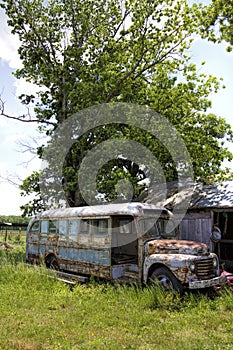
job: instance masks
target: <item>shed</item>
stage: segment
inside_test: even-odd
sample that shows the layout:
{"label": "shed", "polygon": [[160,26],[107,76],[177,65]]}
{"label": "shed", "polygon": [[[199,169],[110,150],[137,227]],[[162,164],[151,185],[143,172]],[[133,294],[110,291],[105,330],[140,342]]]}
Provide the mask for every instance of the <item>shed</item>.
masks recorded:
{"label": "shed", "polygon": [[[205,185],[196,185],[186,214],[180,224],[180,238],[182,239],[199,241],[208,244],[211,250],[217,253],[225,269],[233,271],[233,179],[220,184],[204,186]],[[182,197],[179,193],[179,196],[175,194],[164,202],[164,206],[165,206],[172,211],[173,206],[180,200],[182,200]],[[213,243],[210,238],[214,225],[215,225],[221,230],[221,240],[217,243]]]}

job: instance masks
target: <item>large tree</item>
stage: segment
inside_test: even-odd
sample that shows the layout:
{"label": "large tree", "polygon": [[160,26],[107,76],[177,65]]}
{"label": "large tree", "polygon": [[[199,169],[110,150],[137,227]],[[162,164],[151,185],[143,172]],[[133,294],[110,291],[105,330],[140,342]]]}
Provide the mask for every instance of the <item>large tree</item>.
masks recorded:
{"label": "large tree", "polygon": [[[112,102],[124,102],[145,105],[160,113],[175,126],[185,141],[193,166],[195,179],[204,182],[214,180],[222,172],[221,166],[224,159],[232,159],[232,155],[224,146],[224,139],[232,140],[232,130],[224,119],[205,112],[211,105],[209,98],[210,93],[219,91],[220,83],[213,77],[198,73],[196,66],[191,63],[188,50],[197,30],[199,12],[196,7],[189,7],[184,0],[163,0],[131,0],[127,1],[111,0],[67,0],[42,2],[41,0],[3,0],[3,5],[14,34],[18,34],[21,42],[19,53],[24,67],[16,72],[16,78],[24,78],[38,86],[38,96],[26,93],[19,98],[26,105],[34,105],[34,120],[38,121],[41,131],[53,137],[55,129],[75,113],[94,105]],[[152,135],[132,126],[121,123],[96,128],[83,135],[67,155],[63,168],[63,182],[69,205],[75,206],[85,204],[78,185],[78,174],[81,162],[87,152],[104,140],[116,137],[127,138],[141,143],[155,155],[163,168],[167,181],[177,180],[177,174],[174,163],[166,148]],[[117,179],[129,178],[134,187],[134,200],[141,197],[147,186],[141,182],[147,177],[140,166],[122,154],[114,160],[107,162],[98,175],[98,189],[105,199],[114,200]],[[38,197],[23,208],[25,215],[43,206],[40,196],[39,173],[34,173],[23,182],[21,188],[24,194],[37,193]],[[47,145],[38,149],[38,154],[42,156]],[[24,121],[31,117],[23,116]]]}
{"label": "large tree", "polygon": [[214,42],[220,42],[224,41],[230,44],[227,48],[227,51],[232,51],[233,39],[232,24],[233,26],[233,1],[231,0],[227,1],[223,0],[212,0],[210,4],[205,6],[203,5],[196,6],[197,15],[199,19],[200,23],[200,32],[202,36]]}

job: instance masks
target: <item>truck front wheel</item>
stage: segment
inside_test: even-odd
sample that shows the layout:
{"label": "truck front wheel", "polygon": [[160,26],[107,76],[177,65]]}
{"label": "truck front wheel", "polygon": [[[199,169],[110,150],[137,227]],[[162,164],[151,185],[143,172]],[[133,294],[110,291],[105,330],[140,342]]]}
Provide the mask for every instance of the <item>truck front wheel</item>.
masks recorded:
{"label": "truck front wheel", "polygon": [[156,268],[152,273],[149,280],[150,280],[150,284],[155,283],[156,283],[160,286],[166,290],[170,290],[171,291],[173,290],[181,294],[182,294],[183,290],[182,285],[178,279],[173,275],[171,271],[170,271],[165,267],[158,267],[160,268]]}

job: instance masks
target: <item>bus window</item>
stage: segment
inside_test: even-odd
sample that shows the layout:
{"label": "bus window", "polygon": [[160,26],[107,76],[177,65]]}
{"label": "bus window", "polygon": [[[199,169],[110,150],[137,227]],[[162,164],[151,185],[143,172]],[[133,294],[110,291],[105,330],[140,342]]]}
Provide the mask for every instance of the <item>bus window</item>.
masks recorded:
{"label": "bus window", "polygon": [[68,220],[59,220],[58,225],[58,231],[59,235],[65,237],[67,233]]}
{"label": "bus window", "polygon": [[30,232],[35,234],[38,233],[39,233],[40,227],[40,222],[39,221],[35,221],[30,229]]}
{"label": "bus window", "polygon": [[49,221],[47,220],[42,220],[41,223],[41,233],[43,234],[47,234],[49,230],[48,231],[49,225]]}
{"label": "bus window", "polygon": [[106,219],[100,219],[99,221],[98,230],[99,228],[99,233],[103,233],[108,234],[108,220]]}
{"label": "bus window", "polygon": [[80,222],[80,232],[81,234],[85,234],[89,233],[90,224],[90,220],[88,219],[81,219]]}
{"label": "bus window", "polygon": [[120,233],[125,234],[133,233],[132,232],[132,220],[130,219],[120,219],[119,222],[119,229]]}
{"label": "bus window", "polygon": [[92,233],[95,235],[100,235],[98,234],[104,235],[108,235],[108,220],[106,219],[95,219],[91,220]]}
{"label": "bus window", "polygon": [[79,221],[80,225],[80,229],[78,237],[78,243],[82,245],[89,245],[89,236],[90,224],[90,220],[88,219],[80,219]]}
{"label": "bus window", "polygon": [[76,219],[71,219],[69,220],[69,224],[68,231],[69,239],[73,241],[77,241],[77,237],[80,230],[80,220]]}
{"label": "bus window", "polygon": [[57,226],[56,228],[57,222],[55,221],[49,220],[49,233],[52,234],[56,234],[57,232]]}

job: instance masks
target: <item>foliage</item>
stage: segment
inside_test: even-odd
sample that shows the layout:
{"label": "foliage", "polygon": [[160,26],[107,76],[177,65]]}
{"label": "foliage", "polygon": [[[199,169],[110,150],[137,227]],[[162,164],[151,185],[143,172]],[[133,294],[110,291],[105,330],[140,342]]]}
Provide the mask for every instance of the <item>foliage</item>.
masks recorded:
{"label": "foliage", "polygon": [[18,224],[16,223],[23,224],[28,224],[28,218],[22,217],[23,216],[9,215],[1,215],[0,218],[0,223],[6,223],[4,222],[11,223]]}
{"label": "foliage", "polygon": [[201,33],[203,37],[207,37],[210,40],[214,42],[218,42],[225,41],[231,45],[227,47],[227,51],[230,52],[232,51],[233,39],[232,29],[233,21],[232,14],[233,8],[233,4],[232,0],[228,1],[220,0],[213,0],[209,6],[201,6],[198,10],[202,12],[202,17],[199,17],[201,21]]}
{"label": "foliage", "polygon": [[8,265],[12,265],[12,269],[16,265],[20,263],[25,263],[25,258],[26,256],[25,251],[25,247],[26,235],[22,236],[21,234],[20,239],[16,239],[16,237],[13,238],[10,242],[10,248],[7,248],[1,247],[0,252],[0,264],[2,268],[5,265],[10,266]]}
{"label": "foliage", "polygon": [[33,213],[37,213],[41,210],[43,209],[43,201],[41,197],[39,184],[40,172],[35,172],[35,171],[25,179],[19,187],[22,196],[33,196],[33,199],[29,200],[27,204],[23,205],[20,209],[22,210],[22,216],[29,216]]}
{"label": "foliage", "polygon": [[[177,0],[175,4],[170,0],[165,0],[161,6],[161,0],[132,0],[123,2],[115,0],[77,1],[73,0],[49,1],[43,2],[39,0],[3,0],[3,5],[14,34],[18,34],[21,41],[19,52],[24,66],[15,73],[17,78],[25,78],[42,88],[37,96],[23,94],[20,99],[24,104],[33,106],[41,131],[53,136],[57,127],[75,113],[94,105],[112,102],[123,102],[149,106],[172,122],[186,143],[193,165],[195,180],[205,182],[215,181],[225,171],[221,170],[222,162],[226,159],[232,160],[232,155],[224,146],[225,138],[232,140],[232,130],[223,118],[205,113],[211,105],[209,98],[211,93],[217,92],[221,84],[216,78],[198,73],[198,68],[190,62],[189,48],[199,28],[201,15],[200,7],[187,5],[186,0]],[[174,164],[164,145],[147,133],[128,125],[109,125],[99,127],[86,133],[68,153],[63,168],[63,183],[68,204],[74,206],[85,204],[77,180],[81,163],[88,151],[108,138],[119,137],[136,141],[146,146],[157,158],[163,169],[167,181],[176,180],[177,174]],[[147,187],[140,182],[147,177],[137,164],[126,159],[123,154],[105,165],[98,174],[98,189],[106,201],[116,199],[117,181],[126,179],[131,181],[134,189],[133,201],[140,199]],[[34,173],[23,182],[21,189],[24,195],[35,192],[37,197],[22,208],[26,215],[43,207],[40,196],[39,175]],[[38,152],[43,155],[44,145]]]}

